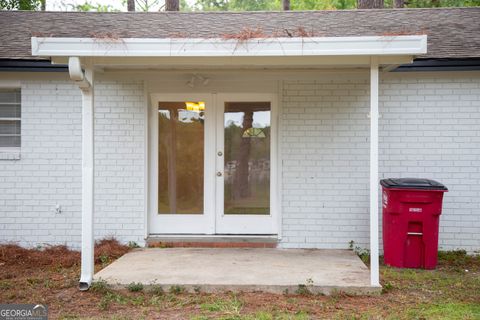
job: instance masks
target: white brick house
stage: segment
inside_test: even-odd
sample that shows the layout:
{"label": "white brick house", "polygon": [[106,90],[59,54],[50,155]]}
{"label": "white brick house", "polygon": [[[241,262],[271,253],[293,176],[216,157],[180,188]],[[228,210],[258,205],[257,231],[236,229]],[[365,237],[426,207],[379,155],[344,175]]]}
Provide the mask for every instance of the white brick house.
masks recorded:
{"label": "white brick house", "polygon": [[[0,144],[0,241],[25,245],[66,244],[90,255],[92,229],[95,239],[112,235],[123,242],[134,241],[142,245],[148,237],[166,234],[212,235],[262,235],[276,239],[281,248],[348,248],[350,241],[376,251],[381,233],[378,179],[392,177],[418,177],[436,179],[448,187],[441,218],[439,246],[443,249],[480,250],[480,69],[479,8],[455,9],[277,13],[139,14],[140,20],[129,14],[0,12],[0,27],[11,31],[0,36]],[[244,42],[222,39],[222,34],[232,34],[253,23],[267,32],[302,26],[312,30],[312,37],[254,39]],[[245,114],[241,107],[249,104],[254,130],[242,133],[250,142],[247,164],[242,170],[241,162],[242,143],[229,138],[228,126],[245,128]],[[223,178],[226,164],[238,172],[249,170],[247,182]],[[350,32],[336,26],[338,20],[353,21]],[[244,183],[250,190],[247,198],[234,194]],[[128,28],[119,24],[118,17],[128,21]],[[184,20],[196,22],[195,31]],[[384,36],[385,31],[396,33],[401,36]],[[447,42],[441,37],[456,32]],[[167,148],[173,140],[177,148]]]}

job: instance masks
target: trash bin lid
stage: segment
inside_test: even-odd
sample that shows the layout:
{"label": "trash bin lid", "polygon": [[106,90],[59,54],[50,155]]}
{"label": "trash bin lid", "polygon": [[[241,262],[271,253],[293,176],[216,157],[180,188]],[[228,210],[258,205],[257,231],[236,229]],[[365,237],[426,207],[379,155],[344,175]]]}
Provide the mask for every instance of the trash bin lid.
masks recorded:
{"label": "trash bin lid", "polygon": [[381,185],[386,188],[414,189],[429,190],[441,190],[448,191],[447,187],[440,183],[436,181],[428,179],[412,178],[392,178],[388,179],[382,179],[380,182]]}

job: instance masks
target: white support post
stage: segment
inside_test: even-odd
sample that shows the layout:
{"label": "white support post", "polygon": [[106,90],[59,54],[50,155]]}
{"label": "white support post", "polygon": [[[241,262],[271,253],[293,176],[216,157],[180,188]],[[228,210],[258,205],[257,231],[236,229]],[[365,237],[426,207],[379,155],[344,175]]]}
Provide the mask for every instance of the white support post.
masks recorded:
{"label": "white support post", "polygon": [[[76,80],[71,73],[71,77],[77,82],[82,92],[82,230],[81,263],[81,273],[79,289],[83,291],[88,289],[92,283],[94,271],[94,235],[93,231],[94,201],[94,98],[93,75],[93,66],[87,63],[83,76],[81,80]],[[74,65],[79,63],[78,58],[70,58],[69,67],[74,71]]]}
{"label": "white support post", "polygon": [[378,203],[378,183],[379,179],[378,166],[378,138],[379,100],[379,72],[378,57],[371,57],[370,70],[370,278],[371,286],[380,286],[379,277],[379,248]]}

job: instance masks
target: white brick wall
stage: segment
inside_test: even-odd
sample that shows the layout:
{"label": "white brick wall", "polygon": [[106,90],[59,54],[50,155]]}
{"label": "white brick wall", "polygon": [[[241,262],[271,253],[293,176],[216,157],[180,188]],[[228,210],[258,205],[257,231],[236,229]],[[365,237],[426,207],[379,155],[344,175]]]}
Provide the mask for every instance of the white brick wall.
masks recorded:
{"label": "white brick wall", "polygon": [[[315,81],[287,81],[283,82],[280,136],[282,167],[282,247],[346,248],[351,239],[364,248],[368,246],[368,228],[369,94],[368,73],[362,76],[324,77]],[[380,177],[421,177],[434,178],[446,184],[450,190],[445,199],[440,232],[440,246],[445,249],[465,248],[470,251],[480,250],[480,73],[433,73],[422,75],[396,73],[381,76],[380,121]],[[81,166],[81,102],[79,89],[67,81],[22,81],[22,151],[20,160],[0,160],[0,241],[13,241],[28,246],[40,244],[67,244],[77,248],[80,244]],[[96,180],[95,221],[95,237],[114,236],[123,241],[134,241],[142,243],[144,230],[144,157],[145,151],[144,88],[142,82],[100,82],[96,84],[95,147]],[[55,204],[62,205],[62,214],[55,214]]]}
{"label": "white brick wall", "polygon": [[[0,242],[12,241],[25,246],[34,246],[40,244],[67,244],[74,247],[80,247],[81,217],[81,99],[79,88],[67,81],[22,81],[22,147],[20,160],[0,160]],[[96,110],[95,117],[96,143],[95,158],[96,170],[95,233],[97,238],[112,235],[123,241],[143,242],[144,192],[144,100],[142,83],[98,82],[96,88]],[[62,214],[56,214],[54,207],[61,204]]]}
{"label": "white brick wall", "polygon": [[382,177],[423,177],[435,179],[445,184],[450,190],[444,197],[443,213],[440,220],[440,235],[439,246],[444,249],[464,248],[470,251],[480,250],[480,76],[477,72],[460,77],[453,77],[445,73],[432,73],[427,77],[419,78],[398,74],[382,81],[380,102],[382,118],[380,122],[380,171]]}
{"label": "white brick wall", "polygon": [[364,246],[368,241],[368,206],[369,148],[368,137],[369,131],[367,114],[369,107],[368,92],[369,88],[367,80],[332,80],[325,79],[314,81],[284,81],[280,135],[282,166],[283,166],[282,215],[283,219],[282,246],[287,248],[298,247],[346,248],[350,239]]}
{"label": "white brick wall", "polygon": [[[368,246],[368,199],[369,121],[367,117],[369,106],[368,78],[357,80],[342,80],[294,81],[284,82],[281,136],[281,145],[283,165],[283,238],[282,247],[293,247],[346,248],[351,239],[364,248]],[[480,74],[474,73],[456,77],[448,73],[432,73],[426,76],[397,73],[382,77],[380,95],[380,177],[423,177],[436,179],[446,184],[451,191],[446,194],[440,230],[440,247],[444,249],[464,248],[471,252],[480,249]]]}
{"label": "white brick wall", "polygon": [[145,172],[145,114],[144,89],[142,82],[98,82],[95,87],[95,211],[95,230],[97,237],[112,236],[124,242],[133,241],[143,243],[144,232],[145,202],[144,178]]}
{"label": "white brick wall", "polygon": [[[80,240],[81,172],[81,134],[80,108],[81,102],[78,88],[69,83],[49,81],[24,81],[22,85],[22,144],[20,160],[0,160],[0,241],[14,241],[22,245],[31,246],[44,243],[66,243],[78,246]],[[63,210],[61,214],[55,214],[55,204],[60,204]]]}

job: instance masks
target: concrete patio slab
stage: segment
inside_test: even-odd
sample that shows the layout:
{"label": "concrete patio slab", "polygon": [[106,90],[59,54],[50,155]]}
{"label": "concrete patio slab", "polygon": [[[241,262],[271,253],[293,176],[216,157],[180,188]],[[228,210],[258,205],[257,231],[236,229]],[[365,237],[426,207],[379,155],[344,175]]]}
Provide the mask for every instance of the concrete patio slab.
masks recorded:
{"label": "concrete patio slab", "polygon": [[215,292],[220,291],[259,291],[277,293],[294,293],[300,288],[316,293],[330,294],[336,290],[352,294],[363,294],[378,293],[382,287],[370,287],[368,267],[351,251],[345,250],[276,249],[264,248],[149,248],[136,250],[126,254],[96,274],[94,278],[97,282],[100,278],[115,287],[124,287],[133,282],[148,285],[161,285],[166,291],[172,286],[182,286],[189,291]]}

